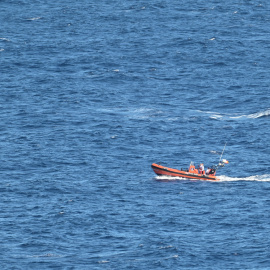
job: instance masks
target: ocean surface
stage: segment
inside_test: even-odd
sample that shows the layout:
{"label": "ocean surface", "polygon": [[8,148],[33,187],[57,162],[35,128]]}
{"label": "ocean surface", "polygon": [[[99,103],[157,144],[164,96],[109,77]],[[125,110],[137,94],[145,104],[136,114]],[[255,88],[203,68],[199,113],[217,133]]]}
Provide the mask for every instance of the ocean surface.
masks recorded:
{"label": "ocean surface", "polygon": [[[58,1],[1,0],[0,5],[0,196],[0,265],[1,269],[192,269],[270,269],[270,139],[270,2],[265,0],[192,1],[174,0]],[[151,168],[151,163],[159,163],[172,168],[187,168],[192,160],[196,164],[203,162],[206,167],[217,164],[226,143],[223,155],[230,163],[216,173],[222,178],[220,182],[200,181],[156,176]]]}

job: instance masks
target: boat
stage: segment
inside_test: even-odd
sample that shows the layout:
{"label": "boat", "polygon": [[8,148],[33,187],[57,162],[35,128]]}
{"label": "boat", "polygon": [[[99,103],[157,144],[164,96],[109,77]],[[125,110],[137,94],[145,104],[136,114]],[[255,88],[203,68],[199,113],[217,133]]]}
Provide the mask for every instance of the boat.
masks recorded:
{"label": "boat", "polygon": [[195,163],[191,162],[189,167],[187,170],[170,168],[159,164],[153,163],[151,166],[154,172],[159,176],[179,177],[187,179],[208,180],[214,181],[218,181],[221,179],[220,178],[216,176],[216,171],[219,167],[223,167],[224,165],[229,163],[227,160],[223,159],[224,160],[220,161],[218,165],[213,166],[209,169],[207,171],[203,171],[196,169],[194,164]]}

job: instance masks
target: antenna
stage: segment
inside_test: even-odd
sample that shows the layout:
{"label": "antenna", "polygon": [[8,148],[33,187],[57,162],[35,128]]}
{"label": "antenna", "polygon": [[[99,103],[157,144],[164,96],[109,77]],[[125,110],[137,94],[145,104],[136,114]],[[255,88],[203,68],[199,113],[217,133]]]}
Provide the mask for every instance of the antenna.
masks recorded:
{"label": "antenna", "polygon": [[223,149],[222,153],[220,157],[219,164],[220,162],[225,149],[227,142],[226,142]]}

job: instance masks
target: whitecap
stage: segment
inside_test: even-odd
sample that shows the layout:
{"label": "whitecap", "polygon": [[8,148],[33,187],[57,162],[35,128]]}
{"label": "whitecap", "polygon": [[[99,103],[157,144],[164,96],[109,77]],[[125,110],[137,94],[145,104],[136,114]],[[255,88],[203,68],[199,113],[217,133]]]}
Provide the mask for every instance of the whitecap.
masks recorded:
{"label": "whitecap", "polygon": [[160,249],[166,249],[173,248],[173,246],[171,245],[166,245],[168,246],[162,246],[158,248]]}
{"label": "whitecap", "polygon": [[102,261],[97,262],[100,264],[110,263],[109,262],[111,261],[106,260],[102,260]]}
{"label": "whitecap", "polygon": [[172,117],[174,118],[169,118],[166,120],[170,121],[174,122],[172,121],[178,121],[179,119],[179,117]]}
{"label": "whitecap", "polygon": [[214,150],[209,151],[211,152],[209,153],[214,154],[220,155],[222,153]]}
{"label": "whitecap", "polygon": [[29,255],[26,257],[30,258],[34,258],[47,257],[62,257],[62,255],[55,254],[51,253],[46,253],[48,254],[33,255]]}
{"label": "whitecap", "polygon": [[0,38],[0,41],[4,41],[9,42],[10,40],[6,38]]}
{"label": "whitecap", "polygon": [[42,18],[40,17],[35,17],[33,18],[29,18],[26,20],[32,21],[37,20]]}
{"label": "whitecap", "polygon": [[219,119],[224,117],[221,115],[216,115],[218,114],[210,116],[211,119]]}

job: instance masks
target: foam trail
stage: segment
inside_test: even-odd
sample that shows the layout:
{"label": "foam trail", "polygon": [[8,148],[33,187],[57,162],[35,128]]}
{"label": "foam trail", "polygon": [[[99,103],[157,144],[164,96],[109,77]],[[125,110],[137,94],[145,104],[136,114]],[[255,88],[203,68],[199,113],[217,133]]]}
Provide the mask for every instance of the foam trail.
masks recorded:
{"label": "foam trail", "polygon": [[254,119],[267,116],[270,116],[270,109],[260,112],[248,115],[247,117],[250,118],[254,118]]}
{"label": "foam trail", "polygon": [[258,112],[253,114],[245,115],[234,116],[228,117],[231,119],[247,118],[250,118],[255,119],[263,117],[270,116],[270,109],[266,109],[268,110]]}
{"label": "foam trail", "polygon": [[211,114],[210,117],[211,119],[215,119],[219,120],[224,119],[226,120],[231,119],[240,119],[245,118],[255,119],[270,116],[270,109],[266,109],[266,110],[251,114],[247,115],[235,115],[231,116],[227,114],[223,114],[216,112],[206,112],[198,110],[198,112],[209,114]]}
{"label": "foam trail", "polygon": [[246,177],[231,177],[223,175],[221,176],[217,176],[221,179],[220,180],[219,182],[223,182],[230,181],[230,182],[237,181],[253,181],[266,182],[270,182],[270,175],[268,174],[264,174],[266,175],[258,175]]}

